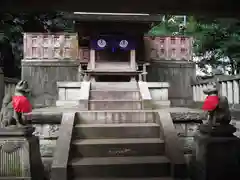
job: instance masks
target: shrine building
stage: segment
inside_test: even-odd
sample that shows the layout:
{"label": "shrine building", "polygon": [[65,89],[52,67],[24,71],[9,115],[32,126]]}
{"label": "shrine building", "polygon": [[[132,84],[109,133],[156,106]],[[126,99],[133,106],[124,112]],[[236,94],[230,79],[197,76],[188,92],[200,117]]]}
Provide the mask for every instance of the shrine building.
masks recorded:
{"label": "shrine building", "polygon": [[160,15],[111,13],[81,13],[77,12],[65,17],[65,18],[74,22],[74,32],[49,34],[37,33],[24,33],[24,58],[22,61],[22,77],[29,81],[32,86],[35,97],[35,105],[44,106],[54,105],[57,99],[56,94],[57,94],[56,83],[59,81],[81,81],[87,79],[93,82],[127,82],[131,81],[164,82],[169,83],[168,93],[168,97],[173,106],[181,106],[191,104],[192,100],[191,80],[195,75],[195,65],[192,61],[192,38],[184,36],[159,36],[157,37],[149,36],[148,33],[153,24],[159,23],[161,19]]}

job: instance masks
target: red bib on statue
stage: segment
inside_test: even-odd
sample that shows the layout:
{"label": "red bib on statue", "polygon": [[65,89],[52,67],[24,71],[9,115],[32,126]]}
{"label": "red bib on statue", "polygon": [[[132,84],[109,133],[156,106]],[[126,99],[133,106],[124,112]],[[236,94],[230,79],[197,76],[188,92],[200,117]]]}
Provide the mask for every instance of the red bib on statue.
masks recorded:
{"label": "red bib on statue", "polygon": [[29,101],[25,96],[13,96],[12,100],[12,104],[15,111],[21,113],[28,113],[32,111],[32,106]]}
{"label": "red bib on statue", "polygon": [[219,103],[219,97],[217,96],[207,96],[202,107],[203,110],[207,111],[211,111],[215,110],[217,106]]}

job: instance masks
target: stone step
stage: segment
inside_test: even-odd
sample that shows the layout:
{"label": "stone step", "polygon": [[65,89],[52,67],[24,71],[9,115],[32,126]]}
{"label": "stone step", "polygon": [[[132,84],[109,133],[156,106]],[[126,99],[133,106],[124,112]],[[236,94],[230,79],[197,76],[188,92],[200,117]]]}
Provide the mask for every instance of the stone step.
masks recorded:
{"label": "stone step", "polygon": [[78,158],[74,158],[69,164],[69,168],[72,170],[74,177],[137,177],[166,177],[170,176],[171,172],[171,165],[169,159],[164,156],[147,156],[139,157],[135,156],[133,157],[100,157]]}
{"label": "stone step", "polygon": [[[163,155],[165,151],[164,141],[159,138],[127,138],[125,139],[92,139],[76,140],[72,142],[72,149],[71,154],[72,152],[74,157],[104,157],[133,156],[154,156]],[[148,148],[143,148],[143,147],[147,147]]]}
{"label": "stone step", "polygon": [[79,138],[84,139],[94,139],[115,138],[159,138],[160,134],[160,128],[158,124],[154,123],[123,123],[121,124],[77,124],[74,129],[73,136],[74,138],[79,139]]}
{"label": "stone step", "polygon": [[136,100],[126,99],[120,100],[120,99],[118,100],[89,100],[89,109],[92,110],[138,110],[142,109],[142,101],[140,100]]}
{"label": "stone step", "polygon": [[90,99],[93,100],[106,100],[123,99],[136,100],[140,100],[141,98],[139,91],[120,91],[122,90],[117,91],[113,91],[107,90],[108,91],[98,90],[91,90],[90,93]]}
{"label": "stone step", "polygon": [[155,123],[155,114],[152,112],[146,112],[139,110],[113,110],[103,110],[99,111],[89,111],[81,112],[77,114],[78,118],[76,119],[76,123],[79,124],[111,124],[130,123]]}
{"label": "stone step", "polygon": [[88,64],[88,70],[99,71],[113,72],[117,72],[121,71],[126,72],[136,71],[136,68],[132,68],[130,64],[130,62],[114,62],[110,61],[112,62],[96,62],[95,64],[95,68],[93,69],[92,70],[91,63]]}

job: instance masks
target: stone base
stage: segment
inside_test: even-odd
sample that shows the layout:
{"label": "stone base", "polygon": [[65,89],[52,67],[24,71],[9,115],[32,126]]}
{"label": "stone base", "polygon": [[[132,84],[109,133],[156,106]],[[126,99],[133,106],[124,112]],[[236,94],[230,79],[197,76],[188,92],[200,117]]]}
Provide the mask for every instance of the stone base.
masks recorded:
{"label": "stone base", "polygon": [[228,124],[229,125],[217,125],[211,126],[207,124],[201,124],[199,127],[200,132],[203,134],[208,134],[212,136],[226,137],[233,136],[233,132],[234,133],[236,132],[236,128],[232,125]]}
{"label": "stone base", "polygon": [[[1,147],[0,156],[0,166],[5,166],[0,169],[0,176],[4,179],[8,179],[22,178],[22,176],[36,180],[44,180],[44,170],[41,158],[39,143],[39,138],[33,135],[35,128],[29,125],[30,126],[23,126],[19,127],[15,126],[11,126],[4,128],[0,128],[0,149]],[[20,164],[16,170],[10,164]]]}
{"label": "stone base", "polygon": [[21,136],[23,137],[27,136],[31,136],[34,131],[35,131],[35,127],[31,126],[32,125],[26,126],[19,126],[19,127],[12,125],[14,126],[2,127],[0,129],[0,137],[4,136],[8,137],[6,136]]}
{"label": "stone base", "polygon": [[[215,180],[238,179],[240,176],[240,170],[239,172],[240,166],[240,139],[234,136],[230,136],[230,132],[234,132],[234,128],[230,126],[225,126],[225,133],[222,126],[221,128],[210,128],[201,124],[200,131],[196,133],[195,139],[196,145],[196,151],[194,154],[194,161],[195,171],[194,175],[196,180]],[[222,136],[225,134],[226,136]]]}

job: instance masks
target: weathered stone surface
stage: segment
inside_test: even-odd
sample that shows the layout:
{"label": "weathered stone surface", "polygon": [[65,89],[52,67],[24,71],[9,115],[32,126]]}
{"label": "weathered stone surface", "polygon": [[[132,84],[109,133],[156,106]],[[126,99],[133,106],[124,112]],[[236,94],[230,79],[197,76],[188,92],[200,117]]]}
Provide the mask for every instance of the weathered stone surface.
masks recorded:
{"label": "weathered stone surface", "polygon": [[41,156],[44,157],[52,157],[54,153],[56,144],[56,140],[40,140],[40,148]]}
{"label": "weathered stone surface", "polygon": [[59,126],[61,125],[50,125],[46,124],[42,125],[38,124],[40,125],[34,125],[36,128],[34,134],[40,138],[40,148],[41,156],[44,157],[52,157],[55,149],[56,143],[56,139],[58,138]]}
{"label": "weathered stone surface", "polygon": [[191,154],[193,152],[195,145],[194,137],[180,137],[180,140],[184,147],[184,153],[187,154]]}
{"label": "weathered stone surface", "polygon": [[137,111],[124,110],[120,111],[88,111],[77,113],[77,115],[78,117],[76,122],[82,124],[90,124],[94,123],[103,124],[122,123],[153,123],[154,121],[154,114],[151,112]]}
{"label": "weathered stone surface", "polygon": [[206,113],[204,112],[171,112],[171,115],[172,119],[174,122],[181,121],[201,122],[206,119]]}
{"label": "weathered stone surface", "polygon": [[42,125],[38,124],[40,125],[34,125],[36,129],[35,130],[34,134],[40,137],[40,139],[56,139],[58,137],[59,127],[60,125],[55,124],[51,125],[47,124]]}
{"label": "weathered stone surface", "polygon": [[174,124],[177,132],[179,134],[177,135],[181,137],[184,136],[189,137],[194,136],[195,133],[198,127],[199,123],[181,123],[177,124]]}

